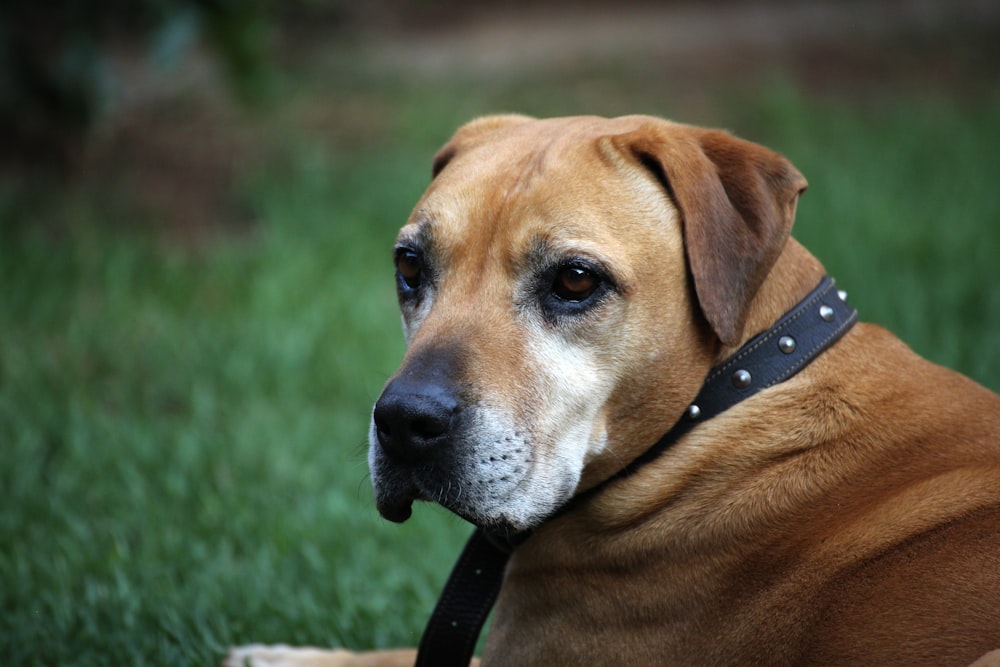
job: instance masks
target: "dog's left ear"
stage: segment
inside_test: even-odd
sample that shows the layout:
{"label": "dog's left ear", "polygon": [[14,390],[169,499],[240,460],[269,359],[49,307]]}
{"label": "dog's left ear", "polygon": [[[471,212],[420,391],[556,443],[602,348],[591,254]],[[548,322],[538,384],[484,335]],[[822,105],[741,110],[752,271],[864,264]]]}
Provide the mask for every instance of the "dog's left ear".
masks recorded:
{"label": "dog's left ear", "polygon": [[686,255],[699,304],[708,322],[724,345],[740,343],[750,303],[781,252],[789,236],[798,198],[808,185],[805,178],[786,158],[762,146],[739,139],[723,131],[710,130],[661,121],[652,121],[638,130],[613,138],[620,150],[628,151],[663,184],[681,214]]}

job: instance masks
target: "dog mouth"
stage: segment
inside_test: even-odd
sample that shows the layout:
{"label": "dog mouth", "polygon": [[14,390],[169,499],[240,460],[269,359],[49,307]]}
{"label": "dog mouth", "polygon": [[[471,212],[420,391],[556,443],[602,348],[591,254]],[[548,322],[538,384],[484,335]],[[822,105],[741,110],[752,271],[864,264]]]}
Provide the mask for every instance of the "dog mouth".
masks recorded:
{"label": "dog mouth", "polygon": [[414,503],[419,501],[437,504],[467,522],[494,535],[505,536],[517,533],[520,529],[514,522],[502,515],[483,514],[474,502],[464,502],[461,494],[451,492],[446,488],[433,493],[422,490],[414,483],[410,485],[401,485],[394,488],[377,487],[376,506],[379,513],[384,519],[396,523],[404,523],[412,516]]}
{"label": "dog mouth", "polygon": [[522,435],[490,414],[481,411],[461,428],[453,427],[452,439],[417,452],[422,458],[401,456],[395,449],[386,447],[374,426],[371,432],[369,461],[377,511],[384,519],[396,523],[406,522],[412,515],[414,502],[422,501],[434,503],[481,529],[494,534],[504,534],[525,528],[536,518],[539,500],[532,493],[533,450]]}
{"label": "dog mouth", "polygon": [[411,517],[414,503],[419,501],[437,504],[469,522],[478,525],[474,511],[461,501],[461,494],[455,494],[450,491],[451,484],[436,490],[426,488],[420,483],[418,475],[413,475],[413,479],[406,482],[386,485],[376,492],[376,507],[382,517],[395,523],[403,523]]}

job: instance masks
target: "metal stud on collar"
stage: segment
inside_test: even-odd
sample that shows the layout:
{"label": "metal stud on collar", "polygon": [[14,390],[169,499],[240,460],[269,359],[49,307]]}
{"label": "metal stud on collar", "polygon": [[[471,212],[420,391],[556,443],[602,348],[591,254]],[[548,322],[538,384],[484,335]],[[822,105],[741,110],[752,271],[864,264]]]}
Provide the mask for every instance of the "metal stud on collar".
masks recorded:
{"label": "metal stud on collar", "polygon": [[742,369],[735,371],[732,377],[733,385],[737,388],[742,389],[747,387],[751,384],[752,378],[750,372]]}
{"label": "metal stud on collar", "polygon": [[778,347],[781,352],[785,354],[790,354],[796,350],[796,342],[794,338],[786,335],[781,337],[778,342]]}
{"label": "metal stud on collar", "polygon": [[824,304],[820,307],[819,312],[820,316],[823,320],[827,322],[831,322],[834,320],[835,312],[832,307]]}

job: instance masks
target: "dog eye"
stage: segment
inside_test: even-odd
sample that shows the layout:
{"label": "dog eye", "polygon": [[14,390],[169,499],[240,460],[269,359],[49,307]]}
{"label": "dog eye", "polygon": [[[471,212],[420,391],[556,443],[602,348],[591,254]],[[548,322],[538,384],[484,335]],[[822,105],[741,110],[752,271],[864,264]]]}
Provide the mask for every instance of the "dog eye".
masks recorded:
{"label": "dog eye", "polygon": [[420,285],[423,272],[423,264],[420,257],[417,252],[409,249],[402,249],[396,252],[395,262],[398,278],[402,286],[404,286],[409,289],[417,289]]}
{"label": "dog eye", "polygon": [[600,279],[595,273],[584,267],[572,265],[560,268],[555,277],[552,287],[552,294],[565,301],[576,302],[584,301],[594,293],[600,285]]}

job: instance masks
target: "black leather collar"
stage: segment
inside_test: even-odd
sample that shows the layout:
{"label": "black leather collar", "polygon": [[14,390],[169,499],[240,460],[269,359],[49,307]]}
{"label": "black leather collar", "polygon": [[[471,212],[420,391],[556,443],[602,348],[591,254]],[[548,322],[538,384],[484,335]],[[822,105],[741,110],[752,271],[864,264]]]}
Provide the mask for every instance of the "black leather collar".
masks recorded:
{"label": "black leather collar", "polygon": [[834,280],[825,276],[817,287],[770,329],[754,337],[730,357],[710,371],[701,390],[672,429],[647,451],[612,478],[601,484],[599,488],[614,480],[631,474],[653,459],[696,425],[713,417],[764,389],[789,379],[847,332],[857,322],[858,312],[847,304],[845,292],[835,290]]}
{"label": "black leather collar", "polygon": [[[617,480],[630,475],[657,456],[698,424],[717,415],[760,391],[790,378],[846,333],[857,322],[857,312],[846,303],[846,293],[836,291],[832,278],[824,277],[816,289],[768,330],[755,337],[725,361],[710,371],[700,392],[674,427],[647,451],[611,478],[572,499],[550,518],[561,515]],[[482,627],[499,592],[508,558],[515,547],[530,536],[530,532],[512,536],[488,535],[478,528],[470,538],[453,570],[423,634],[416,663],[417,667],[467,667]]]}

